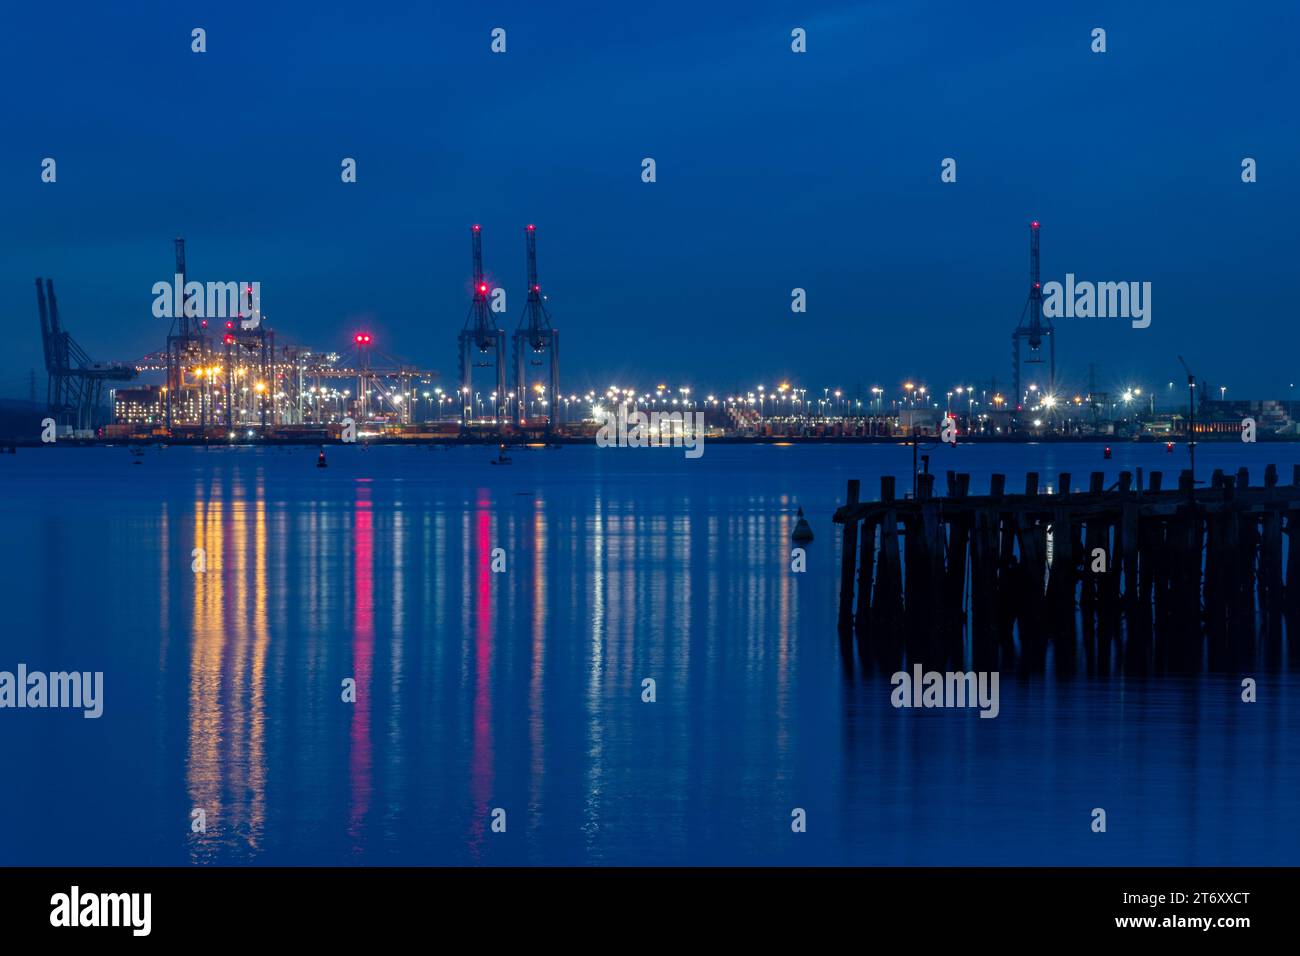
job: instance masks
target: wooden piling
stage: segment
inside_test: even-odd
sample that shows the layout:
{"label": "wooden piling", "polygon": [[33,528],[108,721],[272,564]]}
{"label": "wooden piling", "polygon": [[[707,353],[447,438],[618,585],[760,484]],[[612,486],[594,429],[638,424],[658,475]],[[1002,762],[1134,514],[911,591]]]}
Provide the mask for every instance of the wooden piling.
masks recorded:
{"label": "wooden piling", "polygon": [[[847,634],[852,627],[853,609],[853,585],[856,568],[857,521],[849,520],[844,523],[841,563],[840,597],[838,615],[838,628],[841,634]],[[860,479],[849,479],[847,486],[846,507],[852,507],[858,503],[860,491]]]}
{"label": "wooden piling", "polygon": [[1023,495],[1005,494],[1005,475],[994,474],[987,495],[969,495],[969,475],[947,472],[944,498],[934,497],[935,475],[918,475],[916,499],[897,500],[893,477],[882,477],[880,501],[861,502],[858,482],[851,481],[835,520],[844,525],[839,618],[841,632],[855,632],[860,652],[931,662],[961,662],[968,646],[977,666],[990,667],[1017,657],[1030,667],[1042,665],[1049,642],[1055,643],[1057,661],[1067,666],[1074,653],[1077,621],[1081,620],[1088,666],[1100,671],[1116,663],[1135,670],[1149,666],[1196,669],[1208,640],[1211,667],[1225,667],[1253,651],[1257,608],[1264,623],[1260,635],[1266,646],[1279,645],[1282,623],[1300,612],[1300,466],[1294,470],[1291,485],[1279,486],[1276,467],[1264,468],[1262,486],[1250,487],[1248,470],[1214,471],[1207,485],[1197,488],[1185,469],[1175,490],[1165,490],[1161,472],[1135,475],[1123,471],[1109,490],[1101,473],[1091,474],[1087,491],[1074,488],[1069,474],[1058,475],[1059,495],[1039,495],[1039,474],[1027,473]]}

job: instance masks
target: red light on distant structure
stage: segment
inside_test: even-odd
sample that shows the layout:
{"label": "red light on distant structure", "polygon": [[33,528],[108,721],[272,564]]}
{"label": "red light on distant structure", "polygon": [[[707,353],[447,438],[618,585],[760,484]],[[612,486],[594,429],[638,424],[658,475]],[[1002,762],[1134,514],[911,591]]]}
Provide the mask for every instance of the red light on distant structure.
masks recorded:
{"label": "red light on distant structure", "polygon": [[229,334],[224,335],[224,342],[227,346],[233,344],[235,340],[233,335]]}
{"label": "red light on distant structure", "polygon": [[1040,225],[1038,221],[1032,221],[1031,224],[1031,228],[1034,229],[1038,229]]}
{"label": "red light on distant structure", "polygon": [[480,284],[479,289],[479,293],[486,293],[488,290],[488,286],[485,284]]}
{"label": "red light on distant structure", "polygon": [[201,327],[206,329],[208,324],[206,319],[205,319],[201,321]]}
{"label": "red light on distant structure", "polygon": [[1041,287],[1041,285],[1038,281],[1034,283],[1034,288],[1037,289]]}
{"label": "red light on distant structure", "polygon": [[229,320],[226,323],[226,328],[229,329],[233,329],[233,321]]}
{"label": "red light on distant structure", "polygon": [[533,231],[535,230],[535,226],[531,224],[530,224],[525,227],[529,231]]}
{"label": "red light on distant structure", "polygon": [[359,345],[368,345],[371,343],[372,339],[371,335],[366,333],[359,333],[354,336],[354,342]]}
{"label": "red light on distant structure", "polygon": [[479,224],[475,224],[472,226],[472,230],[476,232],[481,230],[480,229],[480,225]]}
{"label": "red light on distant structure", "polygon": [[534,285],[532,291],[536,292],[540,290],[540,286],[538,285]]}

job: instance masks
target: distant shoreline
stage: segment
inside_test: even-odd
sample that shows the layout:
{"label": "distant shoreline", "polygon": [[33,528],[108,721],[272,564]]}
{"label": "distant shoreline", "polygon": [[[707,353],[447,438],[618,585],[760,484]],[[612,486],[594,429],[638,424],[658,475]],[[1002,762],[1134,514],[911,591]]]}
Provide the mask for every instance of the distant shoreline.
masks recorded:
{"label": "distant shoreline", "polygon": [[[29,440],[0,439],[0,449],[65,447],[96,448],[162,446],[200,447],[313,447],[355,445],[363,446],[478,447],[505,445],[514,448],[529,446],[595,446],[594,437],[531,437],[441,436],[433,438],[374,437],[347,444],[337,438],[280,437],[252,440],[208,440],[197,438],[81,439],[63,438],[51,443]],[[1173,444],[1179,447],[1187,446],[1186,438],[1119,438],[1103,436],[1001,436],[995,437],[967,436],[959,439],[957,445],[1099,444],[1112,446]],[[729,436],[705,439],[705,445],[758,445],[781,446],[806,445],[883,445],[910,446],[911,438],[866,436],[801,436],[779,437],[755,436]],[[1243,444],[1237,435],[1229,433],[1199,436],[1195,444]],[[1257,444],[1300,444],[1300,436],[1274,437],[1260,435]],[[937,436],[922,436],[918,439],[921,446],[937,446],[941,444]]]}

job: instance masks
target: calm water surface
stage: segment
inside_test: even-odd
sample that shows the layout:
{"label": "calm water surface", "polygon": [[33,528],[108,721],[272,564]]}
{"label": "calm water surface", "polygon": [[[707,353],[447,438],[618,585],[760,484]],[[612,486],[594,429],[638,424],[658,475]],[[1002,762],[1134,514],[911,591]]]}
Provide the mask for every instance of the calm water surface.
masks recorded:
{"label": "calm water surface", "polygon": [[[105,711],[97,721],[73,711],[0,710],[0,864],[296,863],[499,864],[1300,864],[1300,683],[1292,670],[1148,677],[1002,676],[1000,717],[980,720],[974,711],[892,709],[888,677],[842,666],[835,629],[839,537],[829,518],[852,476],[873,496],[883,472],[909,484],[910,449],[889,447],[710,447],[694,462],[677,450],[519,450],[511,467],[490,467],[491,449],[331,448],[328,470],[315,469],[316,449],[150,449],[138,465],[125,449],[41,449],[0,457],[1,669],[104,671]],[[971,471],[977,493],[996,469],[1018,488],[1025,470],[1074,473],[1077,486],[1091,470],[1164,469],[1168,485],[1186,458],[1157,446],[1117,445],[1111,462],[1096,445],[965,447],[933,451],[934,468]],[[1198,453],[1198,470],[1278,464],[1286,481],[1300,446],[1213,446]],[[790,573],[789,534],[801,505],[816,531],[805,574]],[[1259,679],[1259,703],[1240,702],[1241,676]],[[1108,833],[1090,832],[1091,808],[1106,808]],[[794,807],[807,810],[807,833],[790,832]],[[191,832],[191,809],[206,810],[207,833]],[[491,832],[491,809],[506,810],[506,833]],[[657,702],[640,700],[645,677],[657,681]],[[356,703],[340,700],[344,679],[357,680]],[[205,549],[207,572],[192,572],[193,548]],[[506,572],[490,571],[495,548],[504,549]]]}

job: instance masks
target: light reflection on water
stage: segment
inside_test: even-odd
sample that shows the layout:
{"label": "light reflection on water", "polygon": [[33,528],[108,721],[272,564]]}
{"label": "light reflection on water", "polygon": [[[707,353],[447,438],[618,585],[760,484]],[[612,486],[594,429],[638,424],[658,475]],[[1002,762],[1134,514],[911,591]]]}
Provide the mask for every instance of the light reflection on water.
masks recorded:
{"label": "light reflection on water", "polygon": [[[1260,704],[1240,704],[1237,674],[1101,680],[1003,676],[1001,716],[990,722],[965,712],[892,710],[887,676],[843,668],[835,633],[839,533],[828,521],[848,479],[906,466],[908,449],[714,448],[696,463],[654,451],[521,452],[511,469],[486,468],[487,451],[333,450],[328,471],[314,470],[314,452],[155,450],[133,470],[123,449],[24,454],[11,461],[4,521],[30,557],[7,548],[2,574],[12,622],[0,667],[104,669],[107,710],[99,722],[57,712],[0,712],[0,758],[27,771],[0,799],[0,861],[103,863],[1297,863],[1294,675],[1260,673]],[[806,574],[791,574],[789,535],[800,504],[815,528]],[[1076,453],[1020,448],[962,462],[979,477],[1013,457],[1047,471],[1036,455]],[[1110,832],[1090,834],[1089,811],[1107,807]],[[808,810],[808,833],[790,833],[790,810]],[[191,573],[192,548],[206,550],[207,572]],[[492,832],[492,809],[507,811],[507,833]],[[192,809],[205,809],[207,832],[190,831]],[[641,702],[643,678],[656,679],[656,703]],[[491,572],[493,548],[505,549],[506,572]],[[344,679],[356,679],[356,703],[341,701]],[[78,455],[94,467],[66,467]]]}

